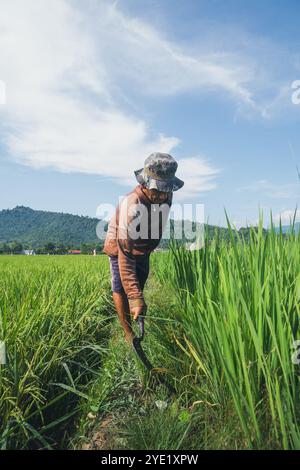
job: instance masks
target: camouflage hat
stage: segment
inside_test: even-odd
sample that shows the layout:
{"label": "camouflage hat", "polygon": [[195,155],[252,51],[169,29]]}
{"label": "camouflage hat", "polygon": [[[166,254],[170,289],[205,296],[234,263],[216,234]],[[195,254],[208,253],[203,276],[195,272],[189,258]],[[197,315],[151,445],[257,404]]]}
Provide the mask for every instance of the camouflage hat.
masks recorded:
{"label": "camouflage hat", "polygon": [[176,191],[184,185],[184,182],[175,176],[178,165],[175,159],[171,155],[157,152],[152,154],[145,160],[144,167],[134,172],[137,180],[140,184],[144,184],[149,189],[155,189],[166,192],[172,191]]}

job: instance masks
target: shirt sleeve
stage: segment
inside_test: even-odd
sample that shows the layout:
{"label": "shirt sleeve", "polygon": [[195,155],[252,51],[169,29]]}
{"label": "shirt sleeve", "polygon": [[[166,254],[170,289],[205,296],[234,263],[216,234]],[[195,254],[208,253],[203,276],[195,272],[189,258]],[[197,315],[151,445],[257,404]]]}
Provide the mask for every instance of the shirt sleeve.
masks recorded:
{"label": "shirt sleeve", "polygon": [[138,226],[140,215],[138,208],[132,206],[128,209],[128,204],[126,200],[122,204],[121,202],[119,217],[118,240],[118,258],[119,270],[122,284],[128,299],[130,309],[137,306],[144,306],[145,304],[144,298],[137,275],[136,264],[136,259],[132,252],[133,242],[135,241],[131,238],[129,229],[131,222]]}

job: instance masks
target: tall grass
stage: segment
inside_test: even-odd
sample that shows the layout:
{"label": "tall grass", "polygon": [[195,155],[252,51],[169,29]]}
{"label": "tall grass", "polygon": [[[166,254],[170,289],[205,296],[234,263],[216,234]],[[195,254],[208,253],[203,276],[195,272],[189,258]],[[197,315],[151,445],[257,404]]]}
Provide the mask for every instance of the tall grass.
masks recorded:
{"label": "tall grass", "polygon": [[174,245],[169,253],[156,258],[156,265],[159,277],[165,284],[167,278],[170,286],[177,294],[180,310],[177,315],[178,327],[174,333],[179,348],[188,358],[196,384],[197,400],[226,408],[230,402],[239,421],[244,438],[242,447],[253,448],[300,448],[300,423],[299,366],[292,361],[294,340],[300,340],[299,316],[300,312],[300,233],[296,234],[291,226],[290,234],[276,233],[273,224],[267,234],[263,230],[263,223],[261,218],[258,229],[251,228],[250,237],[247,241],[235,233],[227,221],[231,239],[227,241],[216,238],[210,243],[206,237],[205,246],[202,250],[189,251]]}
{"label": "tall grass", "polygon": [[[247,240],[235,233],[228,222],[230,237],[229,242],[216,237],[210,242],[206,236],[204,249],[192,251],[173,245],[169,253],[157,253],[152,259],[152,272],[160,278],[162,289],[158,292],[156,280],[147,295],[150,307],[146,325],[147,335],[144,346],[155,364],[166,366],[179,394],[166,410],[155,414],[156,389],[152,391],[148,416],[136,415],[125,428],[127,441],[136,448],[167,447],[180,448],[192,438],[191,448],[212,448],[214,442],[208,442],[214,432],[220,429],[219,447],[233,446],[243,448],[300,448],[300,429],[299,366],[292,361],[294,340],[300,340],[300,233],[276,233],[274,226],[265,234],[262,219],[257,230],[253,228]],[[33,257],[1,256],[0,261],[0,339],[5,341],[7,352],[7,364],[0,367],[0,448],[46,448],[63,447],[66,433],[70,434],[79,399],[86,400],[88,410],[91,403],[90,385],[94,376],[100,388],[91,409],[97,409],[104,400],[107,413],[112,412],[112,401],[128,408],[128,383],[137,388],[132,365],[124,376],[117,344],[116,357],[121,364],[117,373],[110,364],[113,344],[108,344],[111,315],[110,276],[107,257]],[[125,382],[126,393],[110,397],[112,390],[98,372],[108,351],[106,375],[114,385]],[[123,349],[123,362],[128,359]],[[141,406],[146,406],[138,393]],[[222,428],[217,425],[222,420]]]}
{"label": "tall grass", "polygon": [[0,261],[0,340],[5,341],[7,354],[7,364],[0,366],[0,448],[50,448],[56,446],[58,440],[62,441],[71,418],[76,412],[76,402],[79,397],[86,397],[85,386],[99,368],[105,347],[109,317],[109,275],[107,265],[104,258],[84,257],[52,257],[46,256],[32,257],[1,256]]}

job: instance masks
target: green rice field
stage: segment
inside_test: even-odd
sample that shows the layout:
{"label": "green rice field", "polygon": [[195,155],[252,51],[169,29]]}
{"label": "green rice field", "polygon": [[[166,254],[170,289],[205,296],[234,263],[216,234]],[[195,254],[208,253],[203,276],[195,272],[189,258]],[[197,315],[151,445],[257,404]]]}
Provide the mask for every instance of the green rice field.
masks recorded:
{"label": "green rice field", "polygon": [[177,392],[171,396],[155,376],[145,370],[125,341],[111,301],[109,264],[106,256],[0,256],[0,339],[6,344],[7,362],[0,366],[0,448],[5,449],[43,449],[47,448],[94,449],[300,449],[300,373],[294,341],[300,340],[300,234],[290,233],[284,236],[273,229],[264,235],[261,222],[258,230],[253,229],[249,240],[231,238],[227,241],[216,238],[201,250],[189,251],[175,245],[167,252],[151,254],[151,273],[145,292],[148,307],[144,348],[151,361],[164,369],[163,373]]}

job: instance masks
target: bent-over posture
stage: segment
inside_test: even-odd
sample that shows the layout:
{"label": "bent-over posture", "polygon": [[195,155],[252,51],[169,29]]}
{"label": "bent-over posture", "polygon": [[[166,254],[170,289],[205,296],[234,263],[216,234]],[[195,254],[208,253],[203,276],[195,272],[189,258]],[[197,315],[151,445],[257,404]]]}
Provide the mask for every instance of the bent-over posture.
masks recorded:
{"label": "bent-over posture", "polygon": [[139,184],[129,193],[125,197],[118,206],[114,215],[109,223],[103,250],[109,257],[112,280],[113,301],[125,334],[126,341],[131,342],[133,338],[133,332],[131,326],[131,314],[136,321],[138,316],[146,314],[147,308],[143,294],[144,286],[149,274],[149,258],[152,251],[158,246],[163,234],[172,204],[173,192],[181,188],[185,183],[175,176],[178,164],[172,156],[162,153],[153,153],[145,161],[143,168],[134,172]]}

